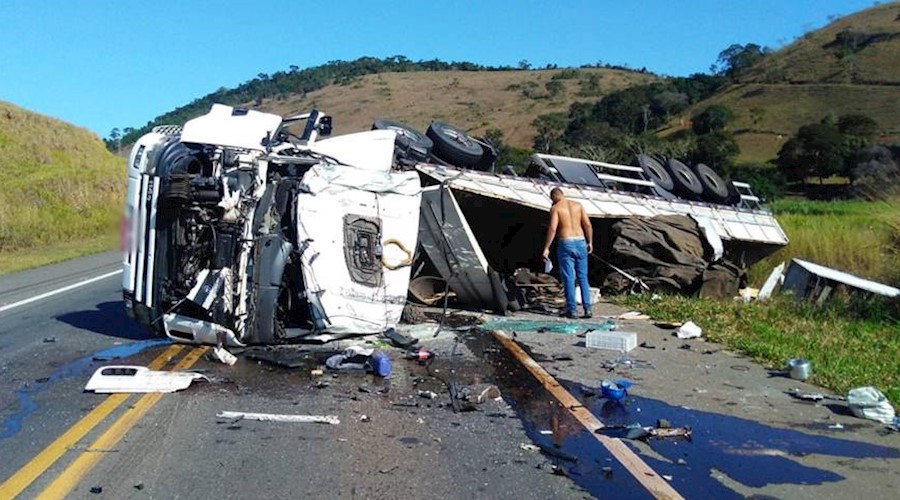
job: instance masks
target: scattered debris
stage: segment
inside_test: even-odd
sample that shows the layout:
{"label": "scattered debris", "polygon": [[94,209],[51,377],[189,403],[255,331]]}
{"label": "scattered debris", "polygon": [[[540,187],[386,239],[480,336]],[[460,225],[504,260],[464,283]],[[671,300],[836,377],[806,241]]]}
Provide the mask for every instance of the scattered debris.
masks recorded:
{"label": "scattered debris", "polygon": [[844,429],[844,427],[842,424],[838,423],[831,425],[828,426],[829,429],[835,429],[837,430]]}
{"label": "scattered debris", "polygon": [[812,393],[802,392],[798,390],[787,391],[788,394],[798,399],[806,401],[811,401],[816,402],[824,400],[826,396],[821,393]]}
{"label": "scattered debris", "polygon": [[390,328],[382,334],[391,342],[391,344],[395,347],[406,349],[417,343],[418,339],[400,333],[394,328]]}
{"label": "scattered debris", "polygon": [[481,404],[491,400],[497,400],[501,399],[501,392],[495,385],[489,384],[476,384],[471,386],[463,387],[457,391],[457,397],[462,400],[476,404]]}
{"label": "scattered debris", "polygon": [[585,341],[585,345],[590,348],[595,348],[603,350],[610,350],[620,352],[629,352],[637,346],[638,339],[637,334],[632,332],[604,331],[590,331],[586,333]]}
{"label": "scattered debris", "polygon": [[697,325],[691,321],[688,321],[676,330],[676,334],[679,339],[685,339],[698,338],[702,336],[702,328]]}
{"label": "scattered debris", "polygon": [[672,330],[680,327],[684,324],[681,322],[673,322],[661,321],[657,321],[653,323],[653,325],[663,329],[667,329]]}
{"label": "scattered debris", "polygon": [[756,296],[758,300],[766,300],[773,294],[777,286],[778,286],[782,283],[784,278],[783,273],[786,264],[783,262],[774,268],[760,290],[758,292]]}
{"label": "scattered debris", "polygon": [[854,275],[795,258],[791,262],[785,274],[783,288],[792,292],[797,299],[805,299],[821,304],[827,301],[833,296],[838,295],[838,289],[844,289],[847,293],[861,296],[878,295],[891,298],[900,296],[900,289],[858,277]]}
{"label": "scattered debris", "polygon": [[655,349],[656,347],[652,345],[645,341],[640,344],[639,343],[639,347],[647,349]]}
{"label": "scattered debris", "polygon": [[415,360],[421,365],[425,365],[435,358],[435,353],[425,348],[420,348],[417,350],[412,350],[408,351],[404,354],[404,358],[410,360]]}
{"label": "scattered debris", "polygon": [[560,334],[576,334],[581,332],[604,331],[611,331],[616,329],[616,323],[610,320],[601,323],[581,321],[528,320],[518,320],[501,318],[485,322],[481,327],[487,330],[501,330],[509,332],[517,331],[522,332],[555,333]]}
{"label": "scattered debris", "polygon": [[44,343],[55,343],[57,339],[55,338],[57,337],[47,337],[43,338],[43,340]]}
{"label": "scattered debris", "polygon": [[533,444],[528,444],[522,443],[524,444],[520,444],[520,449],[531,452],[536,452],[540,451],[540,447],[537,446]]}
{"label": "scattered debris", "polygon": [[553,433],[553,431],[551,430],[542,430],[538,432],[543,435],[552,435]]}
{"label": "scattered debris", "polygon": [[419,397],[425,398],[428,399],[436,399],[438,396],[435,392],[431,391],[423,390],[419,390],[417,393]]}
{"label": "scattered debris", "polygon": [[848,392],[847,401],[849,406],[853,414],[858,417],[876,421],[889,426],[894,420],[895,414],[893,407],[884,394],[875,388],[870,386],[865,386],[852,389]]}
{"label": "scattered debris", "polygon": [[216,415],[218,419],[235,420],[251,420],[269,422],[309,423],[321,423],[335,425],[339,424],[340,420],[337,416],[329,415],[322,416],[316,415],[300,415],[278,414],[256,413],[229,411],[221,411]]}
{"label": "scattered debris", "polygon": [[90,493],[95,494],[101,494],[103,490],[102,486],[99,485],[95,485],[90,488]]}
{"label": "scattered debris", "polygon": [[324,375],[324,370],[320,368],[318,368],[310,371],[310,376],[313,377],[320,377]]}
{"label": "scattered debris", "polygon": [[229,366],[233,366],[237,362],[237,358],[230,352],[222,346],[216,346],[212,351],[212,357],[216,360],[224,364]]}
{"label": "scattered debris", "polygon": [[608,466],[605,466],[601,469],[606,479],[611,479],[613,475],[613,471],[612,467]]}
{"label": "scattered debris", "polygon": [[649,320],[650,318],[649,316],[638,311],[631,311],[619,315],[615,318],[622,320]]}
{"label": "scattered debris", "polygon": [[379,472],[381,474],[388,474],[399,468],[399,466],[395,466],[385,469],[380,469]]}
{"label": "scattered debris", "polygon": [[811,363],[808,359],[796,358],[788,361],[787,363],[786,370],[791,378],[796,380],[805,381],[811,374]]}
{"label": "scattered debris", "polygon": [[200,373],[190,372],[155,371],[142,366],[116,365],[98,368],[93,374],[86,385],[84,390],[99,393],[169,393],[185,389],[195,380],[210,380]]}
{"label": "scattered debris", "polygon": [[370,417],[368,417],[368,416],[364,414],[359,417],[359,421],[363,423],[367,423],[371,421]]}
{"label": "scattered debris", "polygon": [[369,348],[361,346],[350,346],[341,353],[333,355],[326,360],[326,367],[332,370],[343,371],[353,371],[370,370],[376,375],[380,377],[386,377],[390,375],[392,367],[390,359],[386,354],[373,348]]}
{"label": "scattered debris", "polygon": [[615,402],[622,401],[627,395],[627,390],[632,386],[631,382],[624,380],[616,380],[615,382],[607,380],[603,380],[600,385],[601,393],[605,398]]}

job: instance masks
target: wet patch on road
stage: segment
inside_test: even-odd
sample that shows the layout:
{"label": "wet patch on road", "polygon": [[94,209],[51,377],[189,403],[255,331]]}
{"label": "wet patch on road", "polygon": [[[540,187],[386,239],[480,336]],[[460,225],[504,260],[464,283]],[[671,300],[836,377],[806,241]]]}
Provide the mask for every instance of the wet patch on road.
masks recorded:
{"label": "wet patch on road", "polygon": [[[652,438],[647,443],[653,453],[646,452],[632,442],[625,440],[657,474],[669,477],[674,488],[687,498],[744,498],[739,493],[729,488],[713,475],[720,473],[750,489],[775,484],[815,485],[843,480],[843,476],[831,471],[803,464],[799,459],[812,454],[858,459],[865,458],[900,459],[900,451],[896,448],[772,427],[751,420],[671,405],[658,400],[631,395],[623,403],[614,403],[600,396],[599,389],[559,380],[567,389],[607,426],[620,428],[604,433],[613,437],[624,437],[630,425],[655,426],[659,419],[666,419],[675,427],[691,427],[693,438]],[[468,338],[469,347],[495,367],[495,383],[520,417],[528,435],[554,463],[554,467],[593,494],[601,497],[613,495],[617,498],[646,497],[648,493],[615,460],[611,460],[606,449],[545,391],[529,373],[497,344],[489,334]]]}
{"label": "wet patch on road", "polygon": [[165,339],[151,339],[124,344],[101,350],[58,367],[47,377],[26,383],[14,391],[18,402],[18,408],[15,412],[0,423],[0,439],[6,439],[12,437],[20,431],[24,420],[38,409],[38,404],[33,400],[35,396],[61,380],[74,377],[84,377],[106,362],[134,356],[148,349],[172,344],[171,340]]}

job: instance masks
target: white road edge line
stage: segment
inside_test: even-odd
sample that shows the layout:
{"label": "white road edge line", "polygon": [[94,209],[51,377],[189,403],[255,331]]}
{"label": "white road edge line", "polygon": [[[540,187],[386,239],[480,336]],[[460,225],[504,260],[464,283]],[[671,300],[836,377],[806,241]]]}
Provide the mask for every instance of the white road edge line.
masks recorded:
{"label": "white road edge line", "polygon": [[10,304],[2,306],[0,306],[0,313],[10,310],[17,307],[57,295],[113,276],[122,273],[122,268],[102,275],[91,278],[51,291]]}

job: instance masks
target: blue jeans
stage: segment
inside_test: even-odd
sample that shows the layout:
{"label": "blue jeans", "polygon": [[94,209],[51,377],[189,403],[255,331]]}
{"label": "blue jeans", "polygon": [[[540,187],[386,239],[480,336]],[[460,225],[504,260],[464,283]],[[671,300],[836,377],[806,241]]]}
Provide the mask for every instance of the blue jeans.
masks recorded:
{"label": "blue jeans", "polygon": [[557,252],[557,257],[565,292],[567,310],[568,314],[575,314],[576,310],[575,283],[577,278],[581,293],[582,303],[585,313],[591,312],[590,291],[588,282],[587,245],[585,239],[562,239],[558,241]]}

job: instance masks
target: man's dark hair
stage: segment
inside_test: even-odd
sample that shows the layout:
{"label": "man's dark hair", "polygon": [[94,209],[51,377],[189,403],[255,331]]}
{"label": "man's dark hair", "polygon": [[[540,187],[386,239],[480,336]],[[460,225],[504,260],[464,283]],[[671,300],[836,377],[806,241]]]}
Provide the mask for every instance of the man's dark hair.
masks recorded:
{"label": "man's dark hair", "polygon": [[563,191],[558,187],[554,187],[551,191],[550,193],[551,197],[559,196],[563,196]]}

